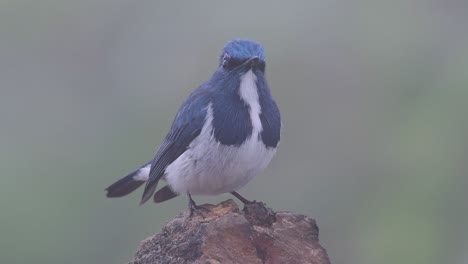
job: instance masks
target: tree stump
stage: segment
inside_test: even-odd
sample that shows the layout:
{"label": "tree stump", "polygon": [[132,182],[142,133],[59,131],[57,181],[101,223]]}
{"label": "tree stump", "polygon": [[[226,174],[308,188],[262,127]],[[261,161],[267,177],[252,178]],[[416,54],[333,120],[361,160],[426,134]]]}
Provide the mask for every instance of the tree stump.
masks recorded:
{"label": "tree stump", "polygon": [[271,264],[282,263],[293,263],[330,264],[326,251],[319,243],[318,236],[319,232],[315,220],[303,215],[294,214],[289,212],[274,212],[262,203],[249,204],[241,211],[233,200],[228,200],[216,205],[202,205],[209,210],[200,214],[195,213],[190,219],[187,212],[181,213],[167,223],[161,232],[142,241],[131,264],[168,264],[197,263],[201,264],[230,263],[250,264],[263,263]]}

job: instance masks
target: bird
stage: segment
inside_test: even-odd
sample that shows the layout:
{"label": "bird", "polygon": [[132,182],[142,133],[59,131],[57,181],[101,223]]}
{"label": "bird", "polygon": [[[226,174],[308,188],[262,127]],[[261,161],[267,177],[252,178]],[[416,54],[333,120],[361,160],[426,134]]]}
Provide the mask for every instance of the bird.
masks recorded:
{"label": "bird", "polygon": [[[212,77],[193,90],[180,107],[167,134],[152,159],[105,189],[109,198],[125,196],[145,184],[140,206],[153,197],[154,202],[160,203],[181,195],[187,195],[190,214],[203,208],[195,203],[191,195],[217,195],[229,192],[243,203],[248,204],[253,202],[240,195],[237,191],[265,169],[275,155],[280,141],[282,122],[279,108],[272,95],[265,76],[266,60],[264,48],[259,42],[247,39],[234,39],[225,44],[220,56],[218,65]],[[156,192],[159,180],[164,180],[167,184]]]}

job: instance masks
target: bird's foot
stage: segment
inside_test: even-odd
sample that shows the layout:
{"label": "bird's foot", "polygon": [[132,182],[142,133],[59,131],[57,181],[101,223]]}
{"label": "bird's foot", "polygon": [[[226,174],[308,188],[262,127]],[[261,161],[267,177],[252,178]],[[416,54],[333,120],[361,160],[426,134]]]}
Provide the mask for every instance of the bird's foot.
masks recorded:
{"label": "bird's foot", "polygon": [[210,210],[202,206],[197,205],[193,199],[192,198],[190,194],[188,194],[189,200],[188,206],[189,210],[189,218],[191,218],[195,212],[201,216],[202,218],[206,218],[205,217],[204,213],[208,213]]}
{"label": "bird's foot", "polygon": [[276,213],[270,208],[265,205],[265,203],[261,202],[252,202],[252,203],[244,205],[243,211],[246,218],[249,222],[255,225],[262,226],[269,226],[276,221]]}
{"label": "bird's foot", "polygon": [[251,201],[249,200],[248,200],[242,196],[238,193],[234,191],[232,192],[231,193],[231,194],[241,201],[244,205],[253,204],[257,203],[256,200]]}

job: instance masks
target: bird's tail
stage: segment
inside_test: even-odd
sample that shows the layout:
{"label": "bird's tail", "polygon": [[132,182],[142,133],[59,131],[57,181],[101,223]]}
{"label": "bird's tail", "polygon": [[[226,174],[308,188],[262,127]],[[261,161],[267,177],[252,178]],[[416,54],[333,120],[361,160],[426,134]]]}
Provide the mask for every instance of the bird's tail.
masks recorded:
{"label": "bird's tail", "polygon": [[179,195],[173,191],[169,186],[170,185],[167,185],[157,191],[154,195],[154,197],[153,199],[155,203],[160,203],[166,201],[175,197]]}
{"label": "bird's tail", "polygon": [[106,188],[107,193],[106,196],[110,198],[117,197],[121,197],[126,195],[130,193],[135,190],[148,180],[151,165],[150,161],[139,168],[125,176]]}

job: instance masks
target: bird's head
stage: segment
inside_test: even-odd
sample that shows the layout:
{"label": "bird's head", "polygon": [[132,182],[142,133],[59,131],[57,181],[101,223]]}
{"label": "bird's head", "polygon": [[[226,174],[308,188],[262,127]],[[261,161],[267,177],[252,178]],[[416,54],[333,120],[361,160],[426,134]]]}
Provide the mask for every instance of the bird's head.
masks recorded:
{"label": "bird's head", "polygon": [[220,57],[220,62],[219,67],[227,71],[231,71],[235,70],[237,71],[246,72],[251,69],[258,70],[264,73],[265,67],[265,60],[264,49],[260,43],[250,40],[240,39],[236,39],[231,41],[227,43],[223,49],[222,53]]}

